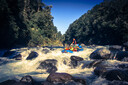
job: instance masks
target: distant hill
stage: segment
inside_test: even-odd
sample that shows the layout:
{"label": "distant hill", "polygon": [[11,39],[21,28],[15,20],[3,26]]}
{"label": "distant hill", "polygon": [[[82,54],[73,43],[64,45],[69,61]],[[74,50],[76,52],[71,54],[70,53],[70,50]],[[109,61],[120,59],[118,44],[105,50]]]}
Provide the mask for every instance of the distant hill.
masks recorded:
{"label": "distant hill", "polygon": [[42,4],[42,0],[0,0],[0,48],[7,48],[19,46],[30,46],[45,45],[49,45],[54,42],[56,42],[56,40],[60,39],[61,35],[61,33],[59,32],[57,32],[57,28],[53,25],[53,18],[51,15],[51,10],[52,6],[48,6],[43,3]]}
{"label": "distant hill", "polygon": [[106,1],[101,3],[101,4],[95,6],[90,10],[79,18],[79,19],[74,21],[69,27],[65,34],[65,39],[64,43],[70,44],[72,42],[72,38],[76,38],[77,42],[79,43],[83,43],[88,45],[92,44],[103,45],[109,45],[116,44],[121,45],[125,42],[128,41],[128,4],[128,0],[111,0],[110,2],[106,2]]}

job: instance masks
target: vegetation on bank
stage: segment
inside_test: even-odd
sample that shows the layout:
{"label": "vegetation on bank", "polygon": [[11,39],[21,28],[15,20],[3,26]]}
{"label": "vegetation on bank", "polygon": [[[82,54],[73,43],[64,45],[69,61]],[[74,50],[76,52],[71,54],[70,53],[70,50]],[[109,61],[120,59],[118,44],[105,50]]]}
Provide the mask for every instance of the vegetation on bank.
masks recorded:
{"label": "vegetation on bank", "polygon": [[51,15],[51,10],[52,6],[48,6],[41,2],[43,1],[39,0],[1,0],[0,3],[0,48],[8,48],[18,46],[29,46],[31,47],[39,45],[58,45],[62,45],[61,40],[62,40],[62,36],[61,32],[58,32],[56,27],[54,26],[53,22],[53,18]]}
{"label": "vegetation on bank", "polygon": [[109,45],[116,44],[121,45],[125,42],[128,41],[128,4],[127,6],[128,0],[113,0],[107,1],[107,0],[102,3],[93,7],[93,8],[83,15],[78,19],[71,24],[70,25],[68,29],[65,34],[65,39],[64,43],[70,44],[71,43],[73,38],[77,38],[76,39],[78,43],[83,43],[87,45],[93,44],[102,45]]}

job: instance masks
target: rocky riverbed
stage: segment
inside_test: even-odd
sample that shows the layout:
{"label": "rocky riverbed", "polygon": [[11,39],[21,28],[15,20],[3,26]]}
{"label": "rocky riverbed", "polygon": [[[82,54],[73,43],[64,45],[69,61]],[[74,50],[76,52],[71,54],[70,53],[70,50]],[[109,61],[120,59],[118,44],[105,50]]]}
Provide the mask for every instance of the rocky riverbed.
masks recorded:
{"label": "rocky riverbed", "polygon": [[61,50],[63,50],[63,47],[45,47],[25,48],[21,48],[6,50],[8,49],[2,50],[0,50],[0,85],[116,85],[128,85],[128,52],[124,47],[116,45],[112,45],[114,46],[84,46],[84,51],[77,52],[71,53],[62,53]]}

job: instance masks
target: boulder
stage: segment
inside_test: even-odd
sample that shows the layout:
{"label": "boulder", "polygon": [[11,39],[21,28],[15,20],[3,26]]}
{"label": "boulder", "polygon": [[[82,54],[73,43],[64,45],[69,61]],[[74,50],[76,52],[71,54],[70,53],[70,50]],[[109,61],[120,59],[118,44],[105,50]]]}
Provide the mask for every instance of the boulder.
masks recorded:
{"label": "boulder", "polygon": [[74,68],[78,66],[78,62],[83,60],[83,58],[76,56],[72,56],[70,57],[71,61],[71,66]]}
{"label": "boulder", "polygon": [[126,51],[128,51],[128,41],[124,43],[123,46],[124,46]]}
{"label": "boulder", "polygon": [[39,66],[38,69],[46,69],[48,73],[49,71],[49,73],[53,71],[55,71],[53,72],[57,71],[56,64],[57,64],[57,60],[53,59],[49,59],[42,61]]}
{"label": "boulder", "polygon": [[30,75],[27,75],[23,77],[22,78],[20,81],[22,83],[33,85],[34,84],[34,80],[33,79]]}
{"label": "boulder", "polygon": [[90,58],[93,59],[110,59],[111,55],[111,54],[110,50],[103,48],[102,49],[98,49],[94,51],[94,52],[90,54]]}
{"label": "boulder", "polygon": [[52,73],[47,77],[46,81],[47,81],[51,83],[63,83],[73,80],[73,78],[70,74],[66,73]]}
{"label": "boulder", "polygon": [[114,59],[122,61],[127,61],[128,59],[128,51],[119,51],[115,54]]}
{"label": "boulder", "polygon": [[7,51],[3,54],[3,57],[10,57],[16,54],[18,52],[9,50]]}
{"label": "boulder", "polygon": [[[100,64],[105,60],[95,60],[85,66],[88,68],[95,67],[102,65]],[[83,67],[82,66],[82,68],[83,68]]]}
{"label": "boulder", "polygon": [[94,69],[94,74],[98,76],[102,76],[103,74],[103,73],[107,72],[108,69],[104,66],[99,66]]}
{"label": "boulder", "polygon": [[83,59],[83,58],[76,56],[72,56],[69,58],[73,61],[82,61]]}
{"label": "boulder", "polygon": [[23,55],[19,54],[15,56],[14,55],[13,59],[18,60],[22,60],[22,56]]}
{"label": "boulder", "polygon": [[14,80],[7,80],[5,81],[0,83],[0,85],[13,85],[17,82]]}
{"label": "boulder", "polygon": [[118,67],[122,69],[128,69],[128,64],[119,64]]}
{"label": "boulder", "polygon": [[108,71],[104,73],[102,77],[105,78],[110,81],[116,80],[121,81],[128,81],[128,74],[127,70],[115,69]]}
{"label": "boulder", "polygon": [[49,74],[49,75],[46,80],[45,83],[47,83],[42,85],[48,85],[50,84],[53,85],[51,84],[56,85],[86,85],[86,83],[85,79],[79,78],[74,77],[67,73],[53,73]]}
{"label": "boulder", "polygon": [[40,85],[56,85],[47,81],[45,81]]}
{"label": "boulder", "polygon": [[123,51],[123,47],[118,45],[111,45],[110,47],[109,45],[109,50],[112,51]]}
{"label": "boulder", "polygon": [[50,67],[52,68],[47,69],[46,73],[47,72],[49,73],[56,72],[57,71],[57,67],[55,66]]}
{"label": "boulder", "polygon": [[33,51],[32,51],[26,59],[27,60],[31,60],[37,57],[38,55],[38,53]]}
{"label": "boulder", "polygon": [[70,65],[72,68],[76,68],[78,65],[78,61],[72,61],[71,60]]}
{"label": "boulder", "polygon": [[128,82],[120,81],[114,81],[116,80],[110,82],[106,85],[128,85]]}
{"label": "boulder", "polygon": [[45,55],[46,54],[50,52],[50,50],[44,48],[42,51]]}
{"label": "boulder", "polygon": [[74,80],[76,82],[78,82],[82,84],[82,85],[86,85],[86,83],[85,79],[75,77]]}

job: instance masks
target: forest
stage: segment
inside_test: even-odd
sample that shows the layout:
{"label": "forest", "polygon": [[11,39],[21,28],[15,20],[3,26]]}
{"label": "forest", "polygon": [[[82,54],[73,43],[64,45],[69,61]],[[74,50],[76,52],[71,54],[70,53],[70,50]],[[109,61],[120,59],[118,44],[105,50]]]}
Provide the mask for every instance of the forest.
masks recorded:
{"label": "forest", "polygon": [[75,38],[76,39],[78,43],[84,43],[86,45],[90,45],[94,44],[99,45],[121,45],[126,42],[128,41],[128,4],[128,0],[103,0],[105,1],[95,6],[90,10],[86,13],[82,15],[79,19],[76,20],[72,23],[70,25],[64,36],[65,36],[65,41],[62,42],[69,44],[70,44],[73,38]]}
{"label": "forest", "polygon": [[40,45],[40,46],[53,45],[62,45],[61,40],[62,40],[61,36],[62,36],[61,32],[58,32],[56,26],[54,26],[53,21],[53,17],[51,14],[51,10],[52,6],[48,6],[43,3],[42,0],[0,0],[0,48],[4,48],[21,47],[26,47],[24,46],[32,47]]}
{"label": "forest", "polygon": [[56,25],[55,27],[53,21],[54,17],[51,15],[51,11],[52,5],[48,6],[40,0],[0,0],[0,48],[24,47],[47,46],[52,46],[50,45],[57,46],[55,45],[61,46],[65,44],[71,44],[73,38],[75,38],[77,42],[77,43],[81,44],[82,43],[86,45],[90,45],[94,44],[99,45],[121,45],[126,42],[128,41],[128,4],[127,6],[128,0],[105,0],[101,3],[95,6],[90,10],[88,10],[88,12],[84,14],[78,19],[71,23],[68,29],[64,35],[62,35],[60,31],[58,31]]}

